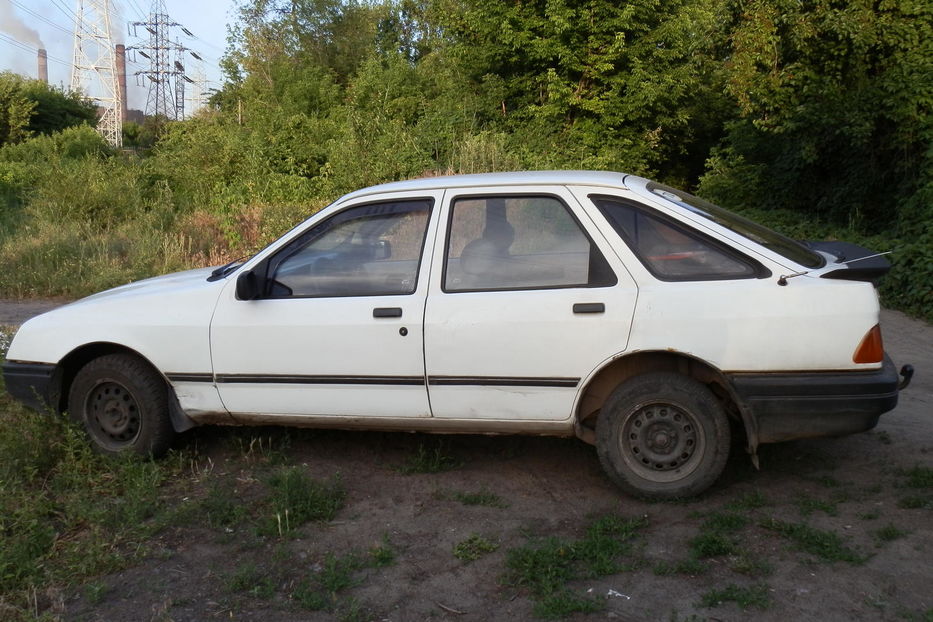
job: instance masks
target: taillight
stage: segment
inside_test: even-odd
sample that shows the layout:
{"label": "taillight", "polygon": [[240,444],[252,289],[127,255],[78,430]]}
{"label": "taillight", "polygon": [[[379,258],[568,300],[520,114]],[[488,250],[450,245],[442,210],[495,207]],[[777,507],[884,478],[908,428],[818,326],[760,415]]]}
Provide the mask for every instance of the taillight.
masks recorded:
{"label": "taillight", "polygon": [[861,364],[866,363],[877,363],[883,360],[884,351],[880,326],[876,324],[865,335],[856,349],[853,356],[853,362]]}

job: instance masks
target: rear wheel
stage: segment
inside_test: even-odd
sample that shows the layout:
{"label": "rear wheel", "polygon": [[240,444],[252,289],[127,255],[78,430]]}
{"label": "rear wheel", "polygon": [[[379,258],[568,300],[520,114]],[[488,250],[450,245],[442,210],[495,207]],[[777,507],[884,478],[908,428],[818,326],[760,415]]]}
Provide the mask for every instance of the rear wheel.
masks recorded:
{"label": "rear wheel", "polygon": [[729,422],[721,405],[709,389],[692,378],[677,373],[659,372],[636,376],[617,387],[605,402],[597,422],[597,450],[602,466],[613,481],[629,494],[660,499],[668,499],[693,496],[707,489],[720,475],[726,463],[730,448]]}
{"label": "rear wheel", "polygon": [[95,448],[103,453],[114,454],[128,451],[142,455],[160,456],[166,452],[174,435],[168,410],[167,386],[161,376],[146,363],[137,357],[127,354],[111,354],[92,360],[77,373],[69,393],[69,410],[72,418],[83,425]]}

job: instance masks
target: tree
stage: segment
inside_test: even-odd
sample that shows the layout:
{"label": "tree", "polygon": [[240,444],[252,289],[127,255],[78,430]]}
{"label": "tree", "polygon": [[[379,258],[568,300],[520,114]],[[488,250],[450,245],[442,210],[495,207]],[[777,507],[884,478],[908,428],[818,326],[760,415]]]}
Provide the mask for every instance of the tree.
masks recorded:
{"label": "tree", "polygon": [[28,138],[31,134],[29,130],[29,122],[37,103],[27,99],[22,92],[21,85],[22,79],[18,76],[9,72],[2,72],[0,76],[0,146],[7,144],[14,144]]}

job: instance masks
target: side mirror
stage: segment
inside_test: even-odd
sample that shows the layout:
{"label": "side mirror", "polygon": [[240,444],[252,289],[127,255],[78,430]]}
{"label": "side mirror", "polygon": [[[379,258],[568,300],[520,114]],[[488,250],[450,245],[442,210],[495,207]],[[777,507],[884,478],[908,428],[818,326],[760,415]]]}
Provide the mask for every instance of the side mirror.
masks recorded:
{"label": "side mirror", "polygon": [[263,279],[256,274],[254,270],[250,270],[240,274],[237,279],[236,288],[236,297],[241,300],[253,300],[259,298],[263,290]]}

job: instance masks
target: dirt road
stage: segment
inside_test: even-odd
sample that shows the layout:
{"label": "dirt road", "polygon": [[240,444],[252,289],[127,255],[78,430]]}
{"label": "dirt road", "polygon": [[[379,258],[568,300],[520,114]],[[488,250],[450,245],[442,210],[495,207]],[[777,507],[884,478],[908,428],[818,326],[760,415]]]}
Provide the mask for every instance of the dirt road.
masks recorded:
{"label": "dirt road", "polygon": [[[933,352],[933,327],[895,312],[883,312],[884,343],[897,364],[912,363],[918,371],[911,386],[873,432],[843,438],[793,442],[762,447],[760,472],[752,469],[744,456],[733,456],[722,479],[702,498],[684,503],[648,503],[621,495],[603,475],[592,448],[576,440],[467,436],[444,439],[443,453],[461,466],[444,472],[405,475],[398,469],[425,447],[436,447],[436,436],[297,430],[202,428],[185,435],[178,446],[191,457],[191,477],[166,492],[166,502],[194,507],[143,547],[150,552],[140,564],[103,578],[87,578],[93,590],[78,588],[61,604],[65,620],[203,620],[216,618],[250,620],[528,620],[576,599],[589,599],[602,609],[594,614],[571,613],[569,619],[674,620],[933,620]],[[226,527],[211,526],[203,500],[219,489],[249,512],[265,494],[270,470],[291,464],[321,480],[339,474],[347,493],[345,504],[333,522],[307,524],[285,539],[260,535],[248,517]],[[561,555],[583,555],[587,525],[607,513],[642,521],[632,540],[615,552],[617,565],[608,575],[587,568],[568,571]],[[319,602],[301,598],[301,585],[323,583],[335,560],[362,555],[384,544],[395,556],[386,566],[357,567]],[[514,574],[521,564],[535,577],[551,572],[563,584],[556,601],[547,601]],[[454,553],[474,535],[490,545],[470,562]],[[36,309],[0,303],[0,322],[11,323]],[[699,543],[718,539],[721,548],[701,551]]]}

